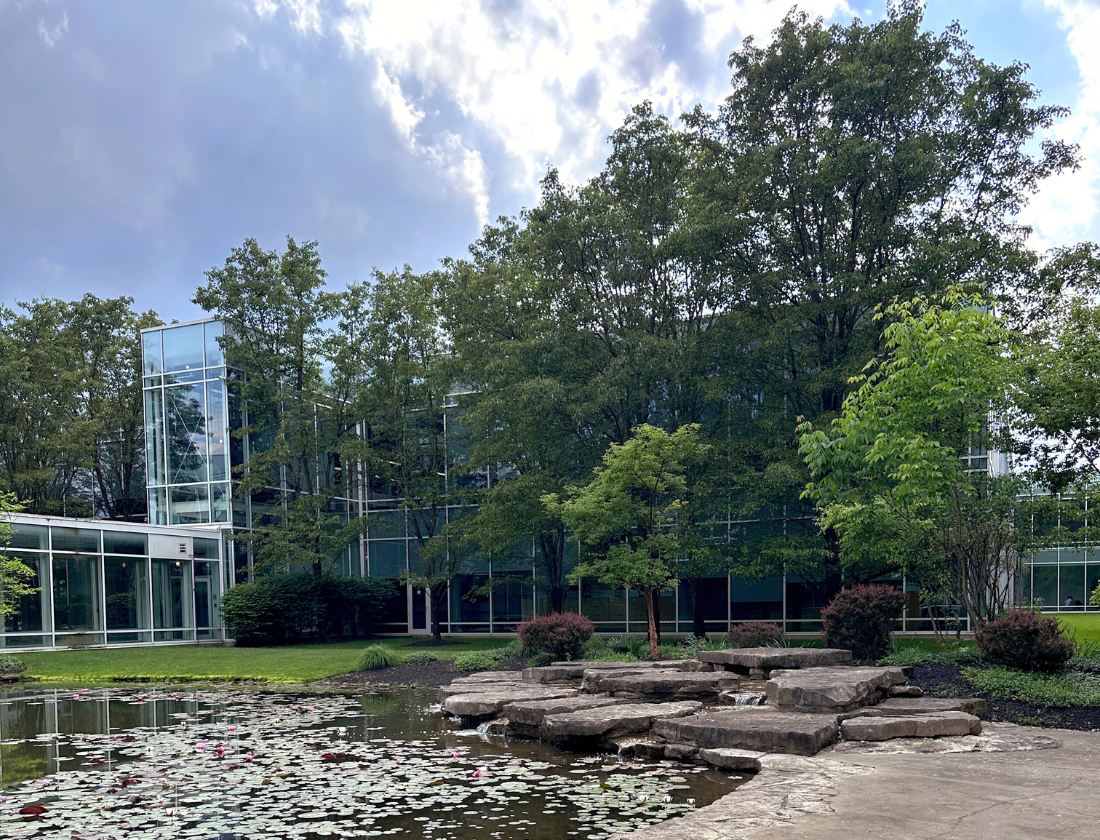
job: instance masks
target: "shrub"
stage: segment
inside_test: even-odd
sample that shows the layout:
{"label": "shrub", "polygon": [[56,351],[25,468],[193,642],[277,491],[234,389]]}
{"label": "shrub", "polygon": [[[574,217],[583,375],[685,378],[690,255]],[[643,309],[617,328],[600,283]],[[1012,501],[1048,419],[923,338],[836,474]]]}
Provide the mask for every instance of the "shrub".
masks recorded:
{"label": "shrub", "polygon": [[225,592],[222,599],[222,613],[231,634],[245,644],[267,641],[293,640],[308,632],[326,636],[332,631],[341,636],[346,632],[353,636],[369,633],[373,617],[379,614],[393,587],[392,581],[375,578],[318,578],[310,574],[294,574],[267,577],[250,583],[240,584]]}
{"label": "shrub", "polygon": [[778,626],[772,623],[762,622],[754,622],[750,623],[740,623],[731,625],[726,635],[730,647],[735,648],[766,647],[775,647],[782,644],[784,637],[783,630]]}
{"label": "shrub", "polygon": [[983,655],[991,661],[1014,669],[1051,673],[1063,667],[1075,653],[1076,647],[1073,641],[1062,635],[1057,618],[1050,616],[1043,616],[1029,609],[1017,608],[991,621],[976,630],[976,638]]}
{"label": "shrub", "polygon": [[458,671],[485,671],[495,669],[506,656],[502,656],[500,651],[496,650],[489,651],[475,651],[458,654],[454,660],[454,668]]}
{"label": "shrub", "polygon": [[617,637],[612,637],[607,640],[607,646],[610,651],[628,655],[638,659],[649,659],[650,653],[648,638],[643,636],[637,636],[633,637],[625,635]]}
{"label": "shrub", "polygon": [[9,676],[25,671],[27,667],[26,663],[7,653],[0,653],[0,675]]}
{"label": "shrub", "polygon": [[680,660],[689,658],[689,652],[680,644],[661,644],[658,647],[659,658],[663,660]]}
{"label": "shrub", "polygon": [[555,660],[552,654],[546,652],[542,652],[536,654],[529,659],[528,663],[528,667],[544,667],[552,664]]}
{"label": "shrub", "polygon": [[826,647],[852,650],[855,660],[880,659],[890,650],[890,635],[896,619],[904,606],[904,593],[886,586],[858,585],[838,593],[828,605],[820,611],[825,633]]}
{"label": "shrub", "polygon": [[424,665],[439,661],[439,657],[434,653],[427,651],[416,651],[406,655],[403,661],[407,664],[420,665]]}
{"label": "shrub", "polygon": [[713,639],[709,639],[697,637],[693,637],[684,641],[683,646],[691,657],[695,657],[699,651],[706,650],[722,650],[731,648],[729,640],[724,636]]}
{"label": "shrub", "polygon": [[518,625],[517,634],[524,645],[537,651],[550,653],[558,660],[572,660],[580,657],[584,643],[594,634],[594,625],[589,618],[572,612],[565,612],[543,616],[538,616]]}
{"label": "shrub", "polygon": [[1042,707],[1091,707],[1100,705],[1100,682],[1094,676],[1069,673],[1063,674],[1045,674],[995,667],[967,667],[962,669],[961,674],[977,691],[995,698],[1016,700]]}
{"label": "shrub", "polygon": [[373,644],[364,649],[357,666],[358,671],[377,670],[394,666],[402,663],[402,657],[394,648],[381,644]]}

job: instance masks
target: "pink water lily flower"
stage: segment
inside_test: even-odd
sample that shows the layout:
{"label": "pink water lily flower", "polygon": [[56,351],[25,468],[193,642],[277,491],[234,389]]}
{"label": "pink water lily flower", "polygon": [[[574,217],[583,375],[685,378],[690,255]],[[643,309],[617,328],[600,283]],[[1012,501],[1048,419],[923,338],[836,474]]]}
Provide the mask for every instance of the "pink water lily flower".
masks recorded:
{"label": "pink water lily flower", "polygon": [[473,771],[472,776],[474,779],[478,779],[482,778],[484,774],[485,768],[478,768],[477,770]]}
{"label": "pink water lily flower", "polygon": [[247,762],[252,762],[254,758],[255,757],[251,754],[247,754],[242,758]]}
{"label": "pink water lily flower", "polygon": [[460,758],[460,754],[457,750],[453,753],[453,757],[456,759]]}
{"label": "pink water lily flower", "polygon": [[73,694],[72,697],[72,699],[77,700],[81,699],[79,694]]}
{"label": "pink water lily flower", "polygon": [[238,726],[234,725],[229,725],[228,727],[228,731],[231,732],[235,732]]}
{"label": "pink water lily flower", "polygon": [[195,749],[198,751],[205,751],[207,745],[205,743],[201,742],[195,745]]}

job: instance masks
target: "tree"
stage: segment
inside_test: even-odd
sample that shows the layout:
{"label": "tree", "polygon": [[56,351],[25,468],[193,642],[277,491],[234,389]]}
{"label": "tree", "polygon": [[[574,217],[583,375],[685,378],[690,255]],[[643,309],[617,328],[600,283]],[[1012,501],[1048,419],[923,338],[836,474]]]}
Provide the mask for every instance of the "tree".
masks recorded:
{"label": "tree", "polygon": [[462,554],[442,536],[450,494],[447,481],[450,464],[447,431],[447,397],[453,387],[447,363],[448,347],[440,321],[435,291],[437,279],[434,274],[415,275],[408,267],[386,274],[376,271],[372,284],[352,283],[343,301],[342,345],[348,352],[342,354],[335,375],[347,384],[352,410],[366,424],[360,453],[372,499],[392,500],[387,511],[368,512],[366,526],[393,511],[407,521],[418,550],[419,568],[410,568],[407,578],[414,586],[427,588],[431,603],[431,629],[434,640],[442,640],[438,609],[445,604],[448,587]]}
{"label": "tree", "polygon": [[252,495],[253,517],[250,530],[232,535],[251,546],[255,567],[262,571],[302,566],[319,578],[331,573],[341,553],[358,533],[335,500],[348,493],[339,453],[349,437],[355,437],[355,425],[347,420],[348,405],[330,391],[322,371],[330,336],[326,324],[337,312],[338,297],[323,291],[325,275],[315,241],[299,244],[288,236],[284,253],[264,250],[251,238],[232,250],[223,267],[206,271],[207,284],[197,289],[192,301],[221,319],[226,331],[220,340],[231,368],[244,373],[229,377],[228,390],[245,419],[241,428],[231,433],[247,441],[248,463],[235,468],[241,495]]}
{"label": "tree", "polygon": [[652,659],[659,658],[654,595],[677,584],[673,564],[682,552],[675,523],[687,492],[686,465],[703,457],[708,447],[698,441],[698,426],[687,425],[670,434],[644,423],[625,444],[612,444],[587,486],[572,488],[563,499],[553,493],[543,497],[543,504],[570,527],[587,550],[586,558],[569,577],[574,582],[584,577],[595,577],[604,585],[640,591],[647,605],[650,652]]}
{"label": "tree", "polygon": [[11,526],[7,515],[21,510],[13,495],[0,493],[0,628],[4,618],[16,612],[21,598],[35,594],[40,590],[30,585],[35,577],[35,571],[17,559],[3,555],[2,548],[10,543],[11,535]]}
{"label": "tree", "polygon": [[1001,424],[1008,419],[1016,389],[1016,341],[979,298],[952,289],[941,298],[896,302],[883,311],[886,355],[867,366],[839,416],[822,429],[803,422],[799,447],[813,477],[804,494],[819,505],[821,526],[838,534],[841,558],[856,578],[888,574],[912,574],[929,596],[958,598],[975,628],[981,626],[1010,604],[1028,530],[1018,528],[1020,477],[988,470],[984,461],[995,446],[1004,452],[1017,448]]}

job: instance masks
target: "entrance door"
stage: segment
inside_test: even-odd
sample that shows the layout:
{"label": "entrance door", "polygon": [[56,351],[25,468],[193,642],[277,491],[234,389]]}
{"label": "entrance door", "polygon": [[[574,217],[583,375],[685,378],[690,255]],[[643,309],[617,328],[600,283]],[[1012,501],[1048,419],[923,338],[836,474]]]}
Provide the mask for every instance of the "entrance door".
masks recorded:
{"label": "entrance door", "polygon": [[216,617],[216,606],[213,595],[214,589],[212,579],[208,576],[196,576],[194,583],[195,609],[195,623],[198,640],[220,638],[220,631]]}
{"label": "entrance door", "polygon": [[428,625],[428,591],[424,588],[414,587],[409,585],[409,635],[428,635],[430,631]]}

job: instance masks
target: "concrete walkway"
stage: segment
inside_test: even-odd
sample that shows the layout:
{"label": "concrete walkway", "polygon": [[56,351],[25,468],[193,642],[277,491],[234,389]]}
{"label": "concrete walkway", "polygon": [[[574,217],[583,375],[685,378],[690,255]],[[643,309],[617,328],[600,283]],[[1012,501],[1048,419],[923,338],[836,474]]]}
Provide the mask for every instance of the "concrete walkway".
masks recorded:
{"label": "concrete walkway", "polygon": [[875,837],[891,840],[1032,840],[1048,836],[1066,840],[1100,838],[1100,732],[1090,733],[989,724],[986,730],[991,736],[1050,744],[1051,737],[1062,744],[1058,748],[928,754],[855,753],[838,750],[821,752],[816,758],[777,756],[766,758],[758,778],[706,809],[629,835],[630,840],[858,840]]}

